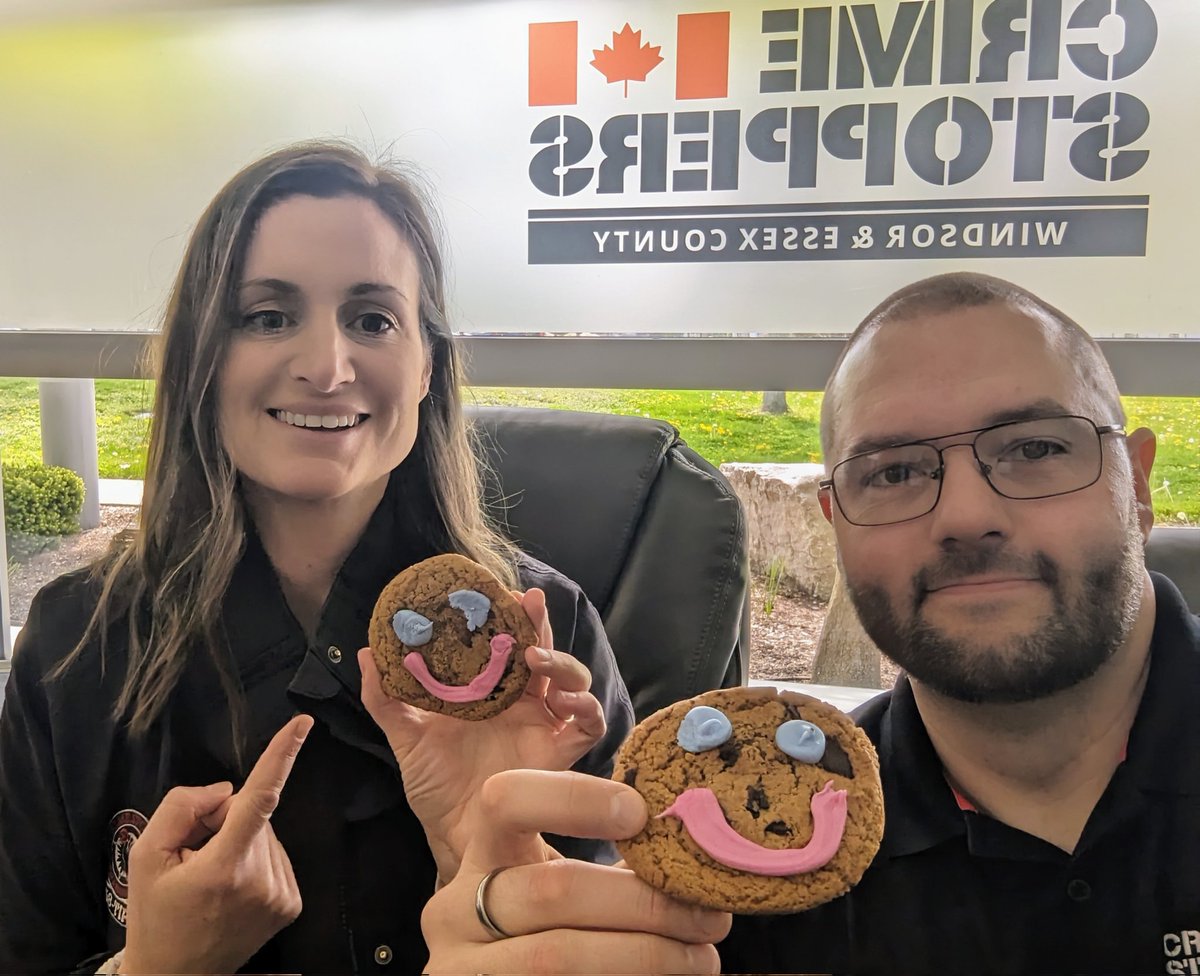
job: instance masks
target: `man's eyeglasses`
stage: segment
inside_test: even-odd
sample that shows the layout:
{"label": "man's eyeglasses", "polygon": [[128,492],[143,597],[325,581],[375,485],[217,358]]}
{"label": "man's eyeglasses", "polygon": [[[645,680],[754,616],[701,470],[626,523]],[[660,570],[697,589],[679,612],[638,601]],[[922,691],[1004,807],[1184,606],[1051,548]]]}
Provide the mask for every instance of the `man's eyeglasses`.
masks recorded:
{"label": "man's eyeglasses", "polygon": [[926,441],[887,447],[849,457],[833,467],[830,479],[820,482],[820,489],[830,489],[846,521],[859,526],[876,526],[916,519],[931,512],[939,501],[945,467],[944,452],[952,447],[970,445],[981,473],[995,492],[1010,499],[1037,499],[1071,493],[1089,487],[1099,479],[1103,464],[1102,435],[1125,432],[1122,425],[1098,426],[1088,418],[1077,416],[1057,416],[1025,421],[1008,422],[931,439],[937,441],[974,435],[971,439],[939,448]]}

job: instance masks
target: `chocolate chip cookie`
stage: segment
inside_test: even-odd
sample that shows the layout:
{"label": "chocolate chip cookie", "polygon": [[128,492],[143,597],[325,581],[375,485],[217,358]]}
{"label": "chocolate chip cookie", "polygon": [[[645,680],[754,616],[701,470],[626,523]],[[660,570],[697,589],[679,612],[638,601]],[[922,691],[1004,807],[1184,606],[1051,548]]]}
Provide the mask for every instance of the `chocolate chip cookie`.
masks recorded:
{"label": "chocolate chip cookie", "polygon": [[713,691],[662,709],[638,724],[617,754],[613,778],[637,789],[646,800],[650,819],[640,834],[617,845],[627,863],[643,880],[680,900],[741,914],[794,913],[839,897],[857,883],[878,850],[883,831],[884,811],[876,752],[866,735],[843,713],[825,702],[800,694],[767,688],[739,688]]}
{"label": "chocolate chip cookie", "polygon": [[525,648],[538,643],[537,631],[517,599],[489,570],[460,555],[447,553],[413,565],[393,579],[378,598],[369,627],[369,641],[385,693],[421,708],[470,720],[483,720],[501,712],[522,695],[531,673],[524,659]]}

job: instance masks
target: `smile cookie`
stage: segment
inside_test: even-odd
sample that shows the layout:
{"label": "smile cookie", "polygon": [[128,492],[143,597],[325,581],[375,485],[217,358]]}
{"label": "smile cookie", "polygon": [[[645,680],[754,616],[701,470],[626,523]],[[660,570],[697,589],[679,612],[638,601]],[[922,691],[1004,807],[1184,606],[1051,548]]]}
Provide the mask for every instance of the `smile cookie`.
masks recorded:
{"label": "smile cookie", "polygon": [[646,800],[650,819],[641,834],[617,844],[629,867],[643,880],[683,901],[741,914],[791,913],[811,908],[840,896],[856,884],[875,855],[882,839],[884,812],[876,753],[867,736],[843,713],[825,702],[800,694],[767,688],[739,688],[714,691],[674,704],[648,717],[635,728],[617,754],[613,778],[637,789]]}
{"label": "smile cookie", "polygon": [[406,569],[387,585],[378,599],[369,626],[369,642],[385,693],[421,708],[470,720],[486,719],[504,710],[522,695],[531,673],[523,657],[526,647],[538,644],[538,635],[523,608],[504,585],[481,565],[454,553],[430,558]]}

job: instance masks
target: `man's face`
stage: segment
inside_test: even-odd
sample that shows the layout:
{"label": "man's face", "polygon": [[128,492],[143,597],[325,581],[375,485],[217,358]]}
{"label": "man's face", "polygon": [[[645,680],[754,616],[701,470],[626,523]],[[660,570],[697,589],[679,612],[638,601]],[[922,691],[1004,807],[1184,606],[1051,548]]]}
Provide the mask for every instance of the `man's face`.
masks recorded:
{"label": "man's face", "polygon": [[[1011,702],[1038,699],[1072,686],[1094,673],[1125,640],[1138,606],[1144,577],[1142,542],[1127,451],[1120,433],[1102,437],[1103,470],[1095,485],[1051,498],[1016,500],[1001,496],[988,485],[972,453],[969,436],[935,443],[946,450],[940,498],[932,512],[906,522],[867,527],[850,524],[835,505],[833,518],[845,580],[865,629],[879,647],[915,680],[949,697],[973,702]],[[998,303],[888,324],[853,350],[843,366],[831,464],[874,445],[922,440],[985,427],[1032,407],[1044,414],[1080,414],[1103,426],[1119,418],[1095,415],[1095,401],[1048,338],[1040,322]]]}

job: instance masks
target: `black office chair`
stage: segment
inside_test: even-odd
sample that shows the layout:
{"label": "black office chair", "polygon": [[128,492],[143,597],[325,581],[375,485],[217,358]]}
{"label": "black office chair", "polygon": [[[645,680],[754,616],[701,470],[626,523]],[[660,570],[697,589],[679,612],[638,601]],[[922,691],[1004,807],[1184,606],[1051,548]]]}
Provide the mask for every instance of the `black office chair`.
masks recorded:
{"label": "black office chair", "polygon": [[1192,612],[1200,611],[1200,529],[1186,526],[1154,526],[1146,550],[1146,562],[1148,567],[1169,577],[1179,589]]}
{"label": "black office chair", "polygon": [[575,580],[600,612],[639,720],[661,707],[704,691],[746,683],[749,653],[747,526],[740,502],[722,475],[679,439],[678,432],[668,423],[636,417],[528,408],[475,407],[467,410],[476,427],[482,455],[493,471],[487,493],[489,505],[511,537],[527,551]]}

